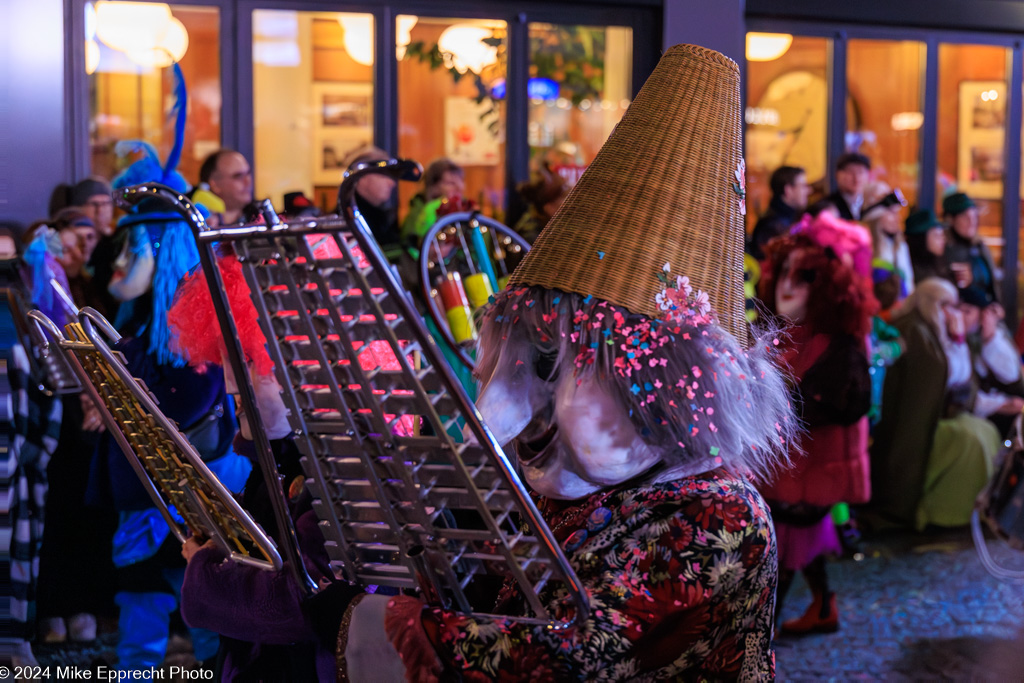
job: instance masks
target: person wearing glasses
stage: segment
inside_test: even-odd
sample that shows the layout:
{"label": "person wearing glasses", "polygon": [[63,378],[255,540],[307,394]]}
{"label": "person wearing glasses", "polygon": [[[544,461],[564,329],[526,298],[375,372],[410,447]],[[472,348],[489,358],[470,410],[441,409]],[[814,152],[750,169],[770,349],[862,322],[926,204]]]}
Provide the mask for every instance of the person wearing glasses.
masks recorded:
{"label": "person wearing glasses", "polygon": [[[241,222],[243,215],[243,209],[253,201],[253,180],[252,171],[249,163],[242,154],[234,150],[224,148],[213,153],[205,159],[200,169],[199,180],[199,191],[205,190],[223,202],[223,209],[219,206],[209,206],[210,210],[220,214],[220,224],[227,225]],[[201,199],[196,199],[198,203],[203,203]]]}

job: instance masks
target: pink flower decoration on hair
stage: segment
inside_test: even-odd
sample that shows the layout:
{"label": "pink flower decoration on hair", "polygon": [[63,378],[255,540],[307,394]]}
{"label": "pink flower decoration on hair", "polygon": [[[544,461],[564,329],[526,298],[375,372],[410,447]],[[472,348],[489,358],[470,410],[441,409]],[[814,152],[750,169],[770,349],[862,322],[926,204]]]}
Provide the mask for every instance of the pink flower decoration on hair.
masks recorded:
{"label": "pink flower decoration on hair", "polygon": [[654,297],[660,311],[664,311],[663,319],[676,322],[683,322],[694,325],[705,324],[712,321],[712,311],[708,294],[700,290],[694,291],[687,276],[672,276],[670,264],[666,263],[662,271],[657,277],[665,287]]}
{"label": "pink flower decoration on hair", "polygon": [[705,316],[710,312],[711,308],[709,296],[705,291],[698,290],[693,300],[694,305],[697,309],[698,315]]}
{"label": "pink flower decoration on hair", "polygon": [[685,296],[689,296],[692,292],[692,288],[690,284],[687,276],[676,276],[676,289],[684,292]]}

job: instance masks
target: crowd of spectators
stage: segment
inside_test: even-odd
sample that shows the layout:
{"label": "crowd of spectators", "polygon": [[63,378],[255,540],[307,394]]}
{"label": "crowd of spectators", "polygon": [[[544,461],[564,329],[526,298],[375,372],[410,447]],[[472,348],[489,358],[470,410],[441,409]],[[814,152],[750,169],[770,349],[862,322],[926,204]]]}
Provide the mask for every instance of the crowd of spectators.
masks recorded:
{"label": "crowd of spectators", "polygon": [[[26,435],[40,440],[31,450],[32,438],[23,442],[12,480],[29,495],[13,510],[12,528],[28,531],[18,541],[12,573],[25,587],[15,592],[15,662],[32,664],[30,641],[34,637],[43,643],[90,642],[105,628],[113,629],[120,618],[125,627],[124,587],[139,577],[125,577],[117,558],[123,550],[125,512],[103,502],[98,464],[104,451],[105,427],[99,412],[85,393],[50,396],[29,392],[28,418],[46,414],[51,420],[36,426],[25,422]],[[139,306],[140,294],[152,289],[154,274],[166,261],[159,258],[160,243],[170,236],[153,218],[125,215],[116,221],[112,185],[106,178],[88,177],[72,185],[62,184],[52,191],[49,204],[50,216],[23,229],[5,228],[4,277],[8,303],[20,298],[26,308],[39,308],[60,326],[74,319],[75,308],[91,307],[111,321],[122,320],[122,332],[135,336],[139,325],[151,327],[152,303]],[[251,171],[245,157],[232,150],[219,150],[206,160],[192,194],[213,225],[242,221],[244,208],[253,200]],[[5,308],[5,325],[25,313],[12,304]],[[5,354],[29,344],[23,336],[4,346]],[[150,388],[160,392],[160,379],[150,377]],[[121,316],[129,308],[135,315]],[[129,652],[119,646],[119,656]],[[144,166],[139,160],[130,169]],[[40,382],[32,378],[31,388]]]}
{"label": "crowd of spectators", "polygon": [[[929,524],[960,525],[968,521],[974,498],[992,473],[994,456],[1024,404],[1024,382],[1021,377],[1021,354],[1004,322],[1005,312],[1000,304],[999,272],[979,232],[979,209],[968,194],[953,191],[942,199],[942,220],[929,208],[908,208],[899,189],[871,180],[871,159],[859,153],[846,153],[835,166],[837,190],[808,208],[806,179],[802,169],[784,166],[771,175],[772,201],[749,237],[747,252],[753,258],[763,261],[776,242],[784,243],[806,217],[824,210],[837,215],[871,244],[873,262],[870,272],[878,305],[870,333],[862,336],[862,354],[868,359],[872,382],[871,420],[873,431],[871,458],[873,488],[867,518],[922,529]],[[762,308],[774,314],[774,301],[763,301]]]}
{"label": "crowd of spectators", "polygon": [[[978,493],[992,477],[998,450],[1024,408],[1021,349],[1014,345],[1000,302],[999,272],[979,232],[979,209],[970,196],[955,190],[943,198],[941,220],[930,208],[908,208],[900,190],[872,179],[872,161],[855,151],[837,159],[835,192],[809,205],[807,177],[800,167],[782,166],[771,175],[772,200],[747,239],[747,279],[760,278],[759,300],[748,302],[748,317],[760,316],[760,324],[777,325],[793,378],[792,392],[807,427],[792,470],[781,474],[766,490],[780,534],[780,602],[794,570],[804,570],[815,600],[803,617],[781,625],[783,632],[829,631],[839,627],[834,598],[829,591],[821,554],[855,551],[862,529],[898,526],[916,529],[967,525]],[[848,306],[854,292],[872,290],[870,324],[856,324],[866,309]],[[834,236],[816,242],[807,236],[821,233],[820,224],[831,225]],[[870,268],[852,245],[870,245]],[[842,288],[834,285],[844,265],[851,269]],[[833,522],[839,527],[842,550],[830,534]],[[828,362],[827,382],[814,369]],[[837,320],[843,325],[828,332],[822,325]],[[858,504],[851,520],[848,504]],[[832,423],[837,432],[823,432]]]}
{"label": "crowd of spectators", "polygon": [[[813,203],[806,173],[800,167],[782,166],[771,177],[772,200],[751,233],[746,250],[760,281],[754,306],[763,324],[778,331],[780,350],[792,376],[791,393],[807,430],[801,442],[793,444],[793,467],[765,487],[779,535],[781,577],[779,601],[797,571],[804,572],[815,598],[804,617],[778,626],[789,634],[838,629],[835,595],[829,589],[824,558],[855,541],[858,525],[895,524],[915,528],[966,525],[977,494],[994,472],[996,452],[1024,407],[1021,354],[1004,322],[997,268],[979,233],[979,210],[970,196],[956,191],[943,198],[941,219],[929,208],[907,208],[900,190],[872,180],[870,158],[849,152],[836,163],[837,191]],[[41,446],[49,454],[21,475],[50,490],[40,538],[29,543],[28,567],[38,566],[38,589],[24,594],[22,661],[31,662],[30,629],[44,642],[92,641],[105,620],[124,619],[125,602],[115,602],[115,530],[124,527],[122,512],[87,504],[104,426],[97,409],[84,394],[58,398],[59,434]],[[150,288],[162,231],[147,248],[136,221],[116,221],[110,182],[92,177],[53,191],[50,218],[33,224],[16,240],[10,229],[0,234],[6,248],[0,259],[31,301],[59,323],[71,319],[72,308],[48,286],[56,280],[76,307],[90,306],[134,333],[147,328],[126,282],[146,271]],[[382,247],[409,285],[417,275],[408,267],[428,229],[447,211],[475,208],[465,197],[465,171],[449,159],[429,164],[404,221],[398,219],[396,181],[376,174],[363,179],[356,188],[356,202]],[[189,194],[214,226],[244,221],[253,198],[252,170],[242,154],[225,148],[208,156]],[[546,164],[518,189],[529,206],[515,228],[532,243],[569,193],[570,184]],[[345,166],[388,159],[386,151],[370,146],[350,153]],[[286,197],[286,213],[296,216],[315,213],[315,207],[299,192]],[[859,505],[857,519],[847,522],[846,504]],[[43,518],[42,505],[23,514]]]}
{"label": "crowd of spectators", "polygon": [[[137,160],[112,182],[95,176],[53,189],[49,206],[51,216],[20,230],[14,225],[3,232],[5,285],[19,289],[28,307],[39,308],[60,326],[75,319],[75,308],[92,307],[113,323],[127,340],[124,351],[135,376],[145,376],[151,392],[160,395],[165,412],[185,428],[203,400],[195,399],[181,415],[174,388],[190,387],[220,406],[224,395],[219,373],[198,376],[150,357],[159,310],[166,311],[166,294],[153,293],[161,276],[176,281],[192,264],[179,217],[155,204],[122,213],[114,208],[115,189],[133,182],[159,180],[186,194],[199,207],[210,227],[233,225],[254,218],[253,176],[248,160],[235,150],[221,149],[206,157],[192,185],[173,170],[164,170],[145,145],[136,145]],[[14,480],[23,479],[35,494],[35,508],[27,500],[20,514],[33,532],[21,542],[25,590],[19,593],[17,662],[32,664],[31,640],[48,643],[93,641],[102,629],[112,630],[120,619],[119,665],[130,667],[159,662],[167,641],[166,617],[177,601],[165,586],[180,586],[180,561],[157,540],[149,559],[140,559],[137,545],[125,552],[129,527],[140,511],[122,504],[134,476],[118,481],[122,458],[105,434],[105,426],[96,405],[84,394],[66,394],[51,401],[53,438],[39,443],[44,456],[22,463]],[[356,202],[386,254],[399,268],[401,277],[412,284],[416,275],[408,260],[433,222],[447,211],[476,208],[465,195],[464,170],[446,158],[427,166],[422,191],[413,198],[405,223],[399,223],[396,181],[381,175],[366,176],[357,186]],[[569,189],[559,177],[550,175],[535,188],[550,214]],[[300,192],[285,197],[284,217],[316,216],[318,209]],[[352,151],[345,166],[390,158],[384,150],[369,146]],[[198,657],[205,636],[191,633]],[[235,420],[228,407],[224,417]]]}

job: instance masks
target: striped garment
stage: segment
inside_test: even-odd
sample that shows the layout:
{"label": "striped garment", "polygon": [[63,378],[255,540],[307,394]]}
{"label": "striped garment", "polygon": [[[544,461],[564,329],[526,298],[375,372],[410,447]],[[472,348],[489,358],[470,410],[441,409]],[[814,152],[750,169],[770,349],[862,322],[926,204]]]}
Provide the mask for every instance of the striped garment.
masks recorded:
{"label": "striped garment", "polygon": [[10,579],[9,613],[12,620],[12,635],[17,639],[30,639],[34,628],[35,614],[34,605],[47,490],[46,467],[58,441],[62,408],[61,402],[54,397],[43,394],[38,388],[38,383],[30,380],[28,359],[15,333],[9,309],[0,312],[0,553],[9,557]]}

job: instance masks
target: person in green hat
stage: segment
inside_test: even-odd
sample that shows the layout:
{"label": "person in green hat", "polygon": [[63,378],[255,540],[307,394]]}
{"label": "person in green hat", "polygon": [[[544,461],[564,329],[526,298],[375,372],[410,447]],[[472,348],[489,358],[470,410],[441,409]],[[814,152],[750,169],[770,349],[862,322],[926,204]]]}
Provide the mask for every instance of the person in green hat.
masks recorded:
{"label": "person in green hat", "polygon": [[998,301],[1000,297],[996,283],[996,269],[990,252],[978,235],[979,215],[977,206],[967,194],[960,192],[948,195],[943,201],[943,215],[950,228],[946,248],[945,258],[952,273],[954,283],[961,289],[973,285],[983,290],[994,300]]}
{"label": "person in green hat", "polygon": [[911,213],[905,221],[905,235],[910,254],[915,284],[928,278],[935,277],[952,280],[949,268],[945,256],[947,239],[944,225],[931,209],[923,209]]}

